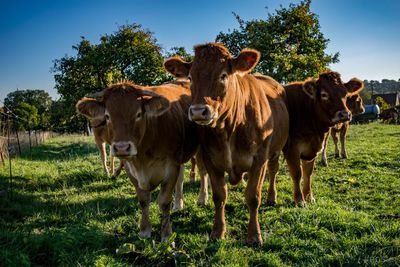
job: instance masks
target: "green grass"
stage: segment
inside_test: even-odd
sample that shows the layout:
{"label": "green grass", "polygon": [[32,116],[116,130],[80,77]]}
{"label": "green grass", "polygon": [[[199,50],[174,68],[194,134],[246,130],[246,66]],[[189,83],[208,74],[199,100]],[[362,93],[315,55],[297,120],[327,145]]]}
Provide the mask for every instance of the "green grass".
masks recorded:
{"label": "green grass", "polygon": [[158,208],[155,202],[157,190],[153,195],[151,214],[153,225],[152,241],[138,238],[140,209],[133,187],[124,173],[115,183],[103,174],[97,150],[91,137],[72,136],[55,138],[40,146],[33,149],[32,161],[29,156],[13,159],[13,181],[8,180],[8,164],[0,168],[0,190],[9,188],[8,192],[0,196],[0,266],[140,266],[168,265],[195,266],[400,266],[400,125],[383,125],[374,123],[367,125],[351,125],[347,145],[349,160],[334,159],[331,139],[328,148],[329,168],[318,165],[314,173],[313,189],[317,202],[304,208],[295,208],[292,202],[292,184],[283,161],[278,178],[278,206],[266,207],[266,183],[263,190],[263,204],[260,210],[260,223],[265,244],[259,248],[247,247],[244,242],[246,234],[248,213],[244,202],[243,185],[229,187],[228,202],[226,207],[227,233],[225,240],[214,242],[208,241],[214,212],[212,203],[204,207],[197,207],[196,202],[199,183],[185,183],[185,209],[171,213],[176,246],[173,250],[166,244],[160,244]]}

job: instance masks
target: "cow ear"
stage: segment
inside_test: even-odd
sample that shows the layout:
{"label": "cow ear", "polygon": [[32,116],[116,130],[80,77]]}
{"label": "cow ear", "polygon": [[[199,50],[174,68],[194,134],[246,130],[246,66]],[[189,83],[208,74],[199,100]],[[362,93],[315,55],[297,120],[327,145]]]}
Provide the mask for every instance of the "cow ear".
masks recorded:
{"label": "cow ear", "polygon": [[358,79],[357,78],[353,78],[348,82],[344,84],[347,89],[348,94],[351,95],[355,95],[361,91],[364,87],[364,83]]}
{"label": "cow ear", "polygon": [[170,109],[170,104],[169,100],[164,97],[160,96],[143,96],[142,98],[142,102],[144,107],[144,111],[147,116],[159,116],[163,114]]}
{"label": "cow ear", "polygon": [[88,118],[89,119],[103,119],[105,115],[105,107],[103,103],[97,101],[96,99],[84,97],[84,98],[78,101],[76,105],[76,109],[77,113],[81,114]]}
{"label": "cow ear", "polygon": [[311,80],[304,82],[302,88],[303,90],[310,98],[315,99],[317,90],[317,86],[316,81],[312,80]]}
{"label": "cow ear", "polygon": [[243,49],[239,55],[235,58],[234,58],[232,62],[233,70],[239,72],[243,72],[248,73],[246,72],[251,72],[257,64],[259,62],[261,54],[257,50],[251,49]]}
{"label": "cow ear", "polygon": [[184,61],[179,57],[175,56],[167,59],[164,62],[164,68],[171,74],[177,78],[187,78],[189,74],[191,63],[186,62]]}

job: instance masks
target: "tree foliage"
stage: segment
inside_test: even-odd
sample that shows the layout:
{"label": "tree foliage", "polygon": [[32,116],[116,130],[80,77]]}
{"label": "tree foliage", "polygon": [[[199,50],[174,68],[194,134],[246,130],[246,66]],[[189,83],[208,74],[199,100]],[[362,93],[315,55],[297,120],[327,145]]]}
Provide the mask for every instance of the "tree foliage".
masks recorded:
{"label": "tree foliage", "polygon": [[379,96],[380,97],[377,97],[375,101],[377,105],[379,105],[381,109],[381,110],[385,110],[391,108],[392,106],[386,102],[383,98]]}
{"label": "tree foliage", "polygon": [[34,110],[27,106],[33,106],[36,113],[37,118],[37,122],[31,127],[38,127],[42,129],[48,128],[50,124],[50,113],[49,113],[52,104],[52,100],[50,96],[46,91],[42,90],[18,90],[8,94],[4,100],[5,106],[15,113],[18,108],[22,108],[23,115],[25,111]]}
{"label": "tree foliage", "polygon": [[285,83],[298,80],[303,80],[309,77],[315,76],[326,69],[329,64],[338,62],[339,53],[332,54],[327,54],[325,51],[329,42],[320,30],[320,26],[318,16],[310,11],[311,0],[306,0],[296,4],[290,4],[288,8],[281,8],[276,10],[276,14],[268,13],[267,19],[244,21],[239,15],[234,14],[239,24],[239,28],[227,33],[220,32],[216,37],[216,41],[224,43],[233,54],[237,55],[243,48],[247,47],[256,49],[262,53],[261,59],[255,70],[264,74],[271,76],[280,82]]}
{"label": "tree foliage", "polygon": [[166,55],[167,58],[175,56],[179,56],[180,57],[187,62],[189,62],[193,60],[193,55],[187,52],[185,48],[183,47],[172,47],[168,53]]}
{"label": "tree foliage", "polygon": [[61,102],[57,103],[57,109],[60,105],[64,105],[64,117],[61,121],[65,122],[67,127],[74,129],[78,128],[83,129],[86,121],[81,117],[75,117],[75,103],[85,95],[102,89],[119,80],[130,80],[138,84],[149,85],[159,84],[168,78],[162,66],[163,58],[160,45],[158,45],[156,40],[151,32],[142,28],[140,24],[131,24],[119,27],[117,31],[109,35],[106,34],[100,37],[100,43],[93,44],[82,36],[80,42],[73,47],[77,54],[74,56],[66,56],[60,59],[55,60],[53,70],[55,74],[56,89],[61,96]]}
{"label": "tree foliage", "polygon": [[24,131],[26,130],[35,129],[38,125],[40,118],[38,114],[38,109],[33,105],[24,102],[20,102],[14,111],[15,115],[16,115],[21,119],[14,120],[14,127],[15,129],[20,131],[20,130]]}

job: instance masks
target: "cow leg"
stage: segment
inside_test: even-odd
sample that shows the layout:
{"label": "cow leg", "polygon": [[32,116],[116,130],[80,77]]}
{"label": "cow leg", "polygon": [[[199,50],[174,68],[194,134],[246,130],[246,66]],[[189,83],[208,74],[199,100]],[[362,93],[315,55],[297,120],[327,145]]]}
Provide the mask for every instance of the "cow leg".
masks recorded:
{"label": "cow leg", "polygon": [[196,170],[196,159],[197,158],[193,157],[191,159],[191,164],[190,179],[191,182],[195,182]]}
{"label": "cow leg", "polygon": [[175,210],[179,210],[183,209],[183,204],[184,206],[183,199],[183,192],[184,174],[184,165],[183,163],[180,167],[180,169],[178,177],[175,188],[175,199],[173,209]]}
{"label": "cow leg", "polygon": [[106,148],[106,144],[103,142],[98,142],[96,139],[96,142],[100,152],[100,155],[104,171],[106,172],[107,176],[109,176],[109,171],[107,165],[107,159]]}
{"label": "cow leg", "polygon": [[346,137],[348,126],[346,123],[342,128],[340,132],[340,136],[341,150],[341,157],[343,158],[347,158],[347,154],[345,148],[345,143]]}
{"label": "cow leg", "polygon": [[111,155],[111,152],[110,154],[110,170],[111,168],[110,173],[112,174],[114,173],[115,165],[115,157]]}
{"label": "cow leg", "polygon": [[302,160],[303,189],[303,193],[306,200],[310,202],[315,202],[315,200],[313,196],[311,187],[312,185],[312,174],[314,167],[315,159],[314,159],[310,161],[308,161]]}
{"label": "cow leg", "polygon": [[120,164],[118,168],[116,169],[115,170],[111,178],[115,180],[120,174],[122,170],[123,166],[123,160],[120,160]]}
{"label": "cow leg", "polygon": [[173,193],[174,189],[176,185],[180,170],[180,165],[174,174],[168,177],[165,182],[161,184],[161,188],[158,197],[158,203],[161,213],[160,224],[161,222],[161,241],[166,241],[172,233],[172,230],[170,220],[170,212]]}
{"label": "cow leg", "polygon": [[150,191],[144,190],[140,188],[136,179],[128,170],[127,173],[129,177],[135,188],[136,192],[141,208],[141,212],[140,229],[139,236],[145,238],[150,238],[151,236],[151,223],[149,213],[150,215],[149,207],[151,198]]}
{"label": "cow leg", "polygon": [[277,201],[276,179],[276,175],[279,169],[279,151],[278,154],[269,159],[267,164],[268,168],[269,186],[268,191],[267,204],[268,206],[272,206],[276,205]]}
{"label": "cow leg", "polygon": [[322,165],[326,167],[328,166],[327,157],[326,153],[328,140],[329,140],[329,136],[330,132],[329,131],[326,135],[325,133],[323,144],[322,154],[321,161]]}
{"label": "cow leg", "polygon": [[213,164],[208,157],[203,154],[202,158],[208,174],[210,178],[211,186],[213,195],[212,196],[214,204],[215,210],[214,222],[210,237],[211,240],[220,239],[224,238],[226,230],[225,215],[225,207],[227,196],[227,186],[224,177],[224,171],[218,170]]}
{"label": "cow leg", "polygon": [[198,156],[196,162],[197,160],[197,167],[200,178],[200,190],[197,202],[198,205],[206,205],[208,201],[208,177],[207,172],[202,159],[201,156]]}
{"label": "cow leg", "polygon": [[245,192],[246,202],[250,212],[250,216],[248,228],[247,238],[246,242],[250,245],[262,245],[262,240],[258,217],[258,210],[260,206],[261,202],[261,195],[262,187],[264,179],[266,172],[266,164],[260,167],[262,168],[258,167],[253,167],[248,176],[249,178]]}
{"label": "cow leg", "polygon": [[339,156],[338,141],[337,132],[335,131],[331,131],[331,135],[334,142],[335,148],[335,157],[338,158]]}
{"label": "cow leg", "polygon": [[293,195],[295,204],[302,207],[304,206],[304,199],[300,186],[300,184],[302,173],[300,162],[300,157],[297,152],[296,154],[289,152],[289,156],[286,159],[288,166],[289,171],[293,181]]}

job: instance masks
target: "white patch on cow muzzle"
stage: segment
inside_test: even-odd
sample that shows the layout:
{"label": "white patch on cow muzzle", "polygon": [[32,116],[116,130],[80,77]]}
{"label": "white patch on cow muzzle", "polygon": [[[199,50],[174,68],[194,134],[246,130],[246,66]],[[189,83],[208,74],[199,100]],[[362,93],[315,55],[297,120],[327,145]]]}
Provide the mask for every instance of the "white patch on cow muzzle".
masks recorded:
{"label": "white patch on cow muzzle", "polygon": [[111,146],[111,155],[115,157],[122,158],[126,158],[134,156],[138,155],[137,154],[137,149],[134,143],[130,141],[119,141],[117,142],[113,142]]}

